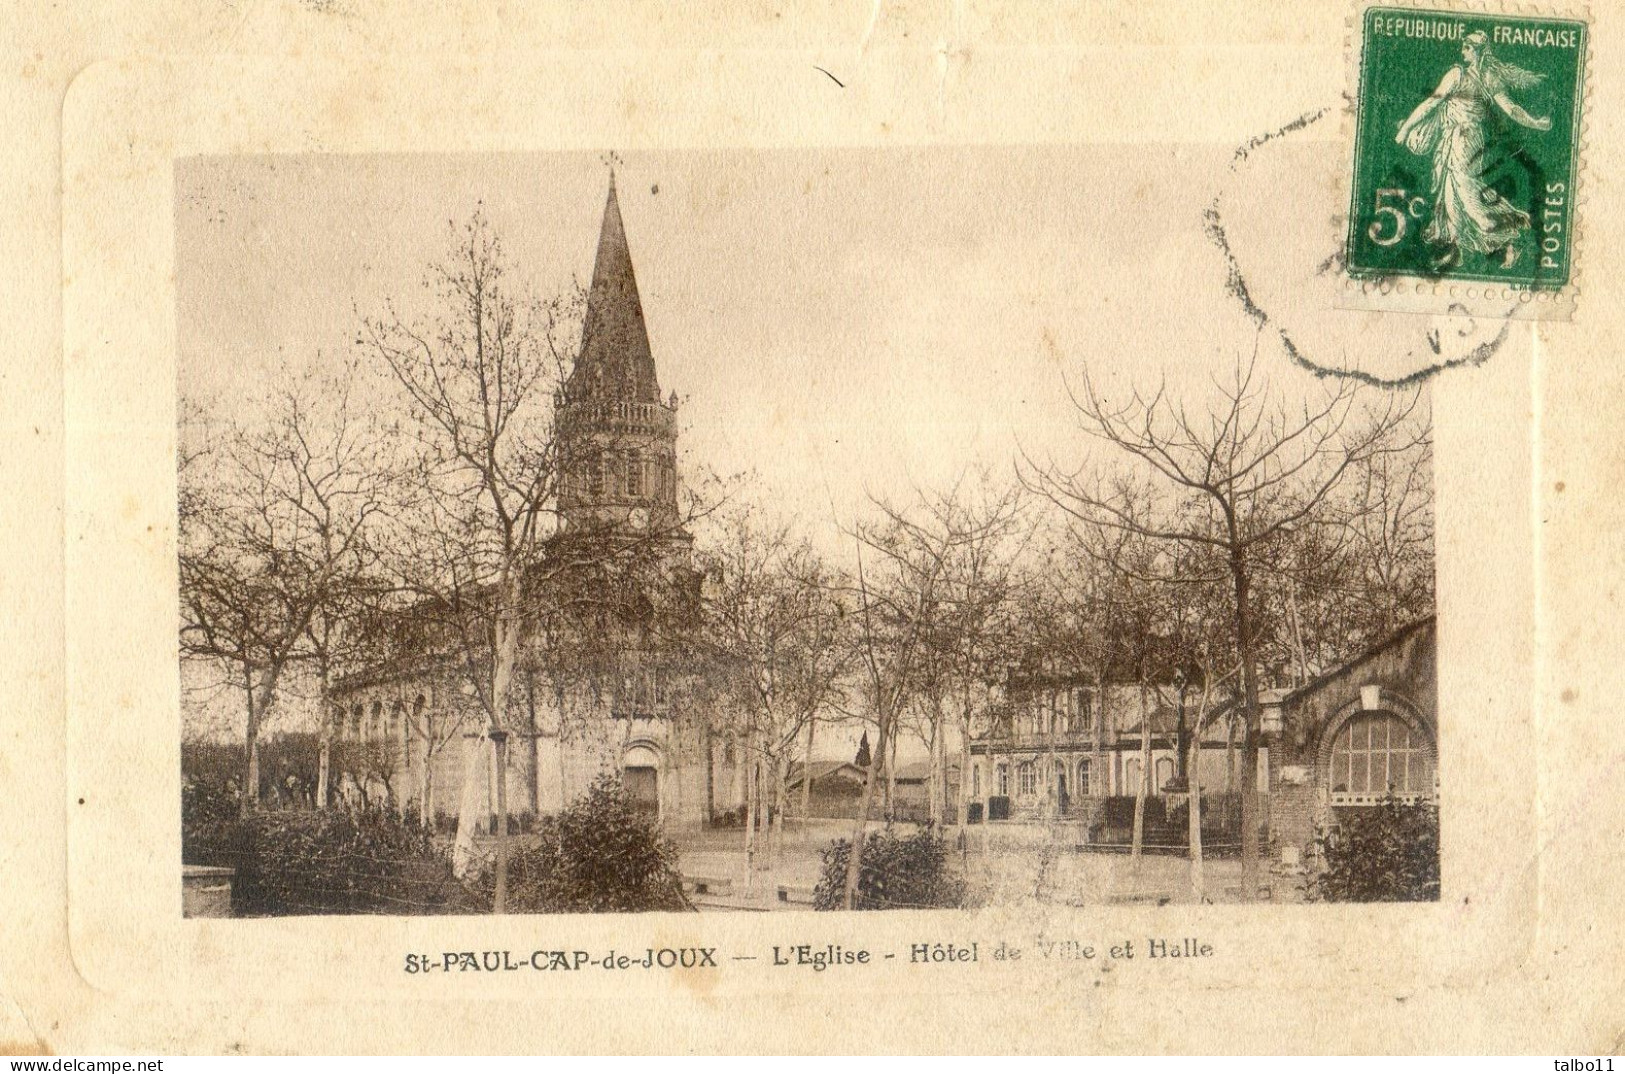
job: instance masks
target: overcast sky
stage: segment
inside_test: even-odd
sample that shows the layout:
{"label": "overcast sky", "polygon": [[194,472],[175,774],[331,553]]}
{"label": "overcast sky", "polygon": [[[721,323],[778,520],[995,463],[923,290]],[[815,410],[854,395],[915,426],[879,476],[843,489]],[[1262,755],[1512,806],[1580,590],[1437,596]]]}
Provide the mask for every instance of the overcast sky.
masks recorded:
{"label": "overcast sky", "polygon": [[[1088,146],[1069,147],[626,154],[617,167],[619,196],[663,393],[682,397],[680,452],[725,474],[756,471],[764,498],[828,543],[864,506],[867,493],[905,497],[911,483],[939,484],[980,463],[1007,475],[1016,446],[1074,461],[1082,450],[1065,385],[1086,364],[1110,387],[1167,377],[1171,388],[1198,402],[1216,372],[1254,345],[1253,324],[1224,292],[1225,264],[1202,231],[1230,147]],[[427,265],[447,252],[449,222],[463,223],[481,202],[521,276],[545,295],[590,278],[609,174],[598,153],[522,155],[203,158],[182,162],[177,173],[179,389],[229,411],[282,361],[297,365],[345,353],[363,315],[393,298],[411,318]],[[1266,347],[1261,367],[1290,393],[1313,389],[1313,378]],[[853,745],[836,732],[819,753],[845,757]]]}
{"label": "overcast sky", "polygon": [[[869,492],[901,495],[911,482],[941,483],[978,461],[1007,472],[1017,440],[1037,452],[1076,457],[1076,437],[1063,377],[1089,362],[1099,377],[1152,380],[1166,371],[1174,384],[1201,391],[1211,370],[1253,342],[1252,324],[1223,292],[1224,264],[1202,232],[1203,216],[1231,151],[1225,147],[1093,146],[628,153],[618,165],[618,188],[662,388],[683,397],[681,451],[723,473],[757,471],[766,495],[801,515],[851,518]],[[449,221],[463,222],[481,202],[521,275],[544,294],[589,279],[609,175],[600,154],[236,157],[185,160],[177,173],[180,390],[231,408],[280,357],[296,364],[344,352],[359,320],[392,296],[411,313],[427,265],[447,250]],[[1266,356],[1272,375],[1310,381],[1278,355]]]}

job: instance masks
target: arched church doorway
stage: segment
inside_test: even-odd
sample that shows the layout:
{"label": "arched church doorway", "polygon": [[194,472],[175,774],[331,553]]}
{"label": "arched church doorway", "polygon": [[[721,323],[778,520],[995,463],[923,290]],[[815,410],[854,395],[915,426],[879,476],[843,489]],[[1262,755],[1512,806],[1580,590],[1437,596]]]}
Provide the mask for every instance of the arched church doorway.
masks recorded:
{"label": "arched church doorway", "polygon": [[637,808],[658,815],[660,811],[660,770],[659,756],[654,749],[643,745],[635,745],[626,750],[622,763],[622,780],[629,797]]}

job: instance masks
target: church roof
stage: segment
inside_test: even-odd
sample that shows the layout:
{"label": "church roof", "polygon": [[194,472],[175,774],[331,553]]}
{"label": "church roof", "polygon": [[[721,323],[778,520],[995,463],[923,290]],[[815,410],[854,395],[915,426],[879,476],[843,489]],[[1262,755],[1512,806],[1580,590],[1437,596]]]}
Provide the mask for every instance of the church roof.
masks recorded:
{"label": "church roof", "polygon": [[615,185],[612,174],[587,303],[581,352],[569,381],[570,394],[576,398],[592,397],[644,403],[660,403],[660,391]]}

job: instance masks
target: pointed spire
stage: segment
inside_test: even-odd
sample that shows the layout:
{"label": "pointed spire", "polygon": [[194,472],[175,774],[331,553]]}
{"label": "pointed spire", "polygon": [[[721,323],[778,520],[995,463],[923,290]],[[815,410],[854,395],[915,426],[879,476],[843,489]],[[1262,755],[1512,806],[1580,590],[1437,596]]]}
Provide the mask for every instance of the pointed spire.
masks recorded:
{"label": "pointed spire", "polygon": [[659,403],[660,393],[612,169],[591,285],[588,294],[581,353],[570,379],[571,394],[626,401]]}

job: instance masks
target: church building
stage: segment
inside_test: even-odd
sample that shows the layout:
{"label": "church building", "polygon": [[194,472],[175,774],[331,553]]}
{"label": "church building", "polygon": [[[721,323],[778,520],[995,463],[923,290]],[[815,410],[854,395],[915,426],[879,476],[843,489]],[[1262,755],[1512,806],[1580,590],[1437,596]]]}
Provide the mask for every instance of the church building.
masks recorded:
{"label": "church building", "polygon": [[[633,799],[672,829],[692,828],[737,805],[739,781],[734,748],[713,730],[704,702],[705,668],[694,640],[701,586],[679,505],[677,394],[663,400],[615,184],[612,174],[586,306],[580,352],[553,405],[559,466],[558,531],[545,559],[568,560],[572,549],[591,548],[592,567],[570,579],[570,596],[561,598],[557,573],[526,588],[529,625],[509,710],[508,801],[511,815],[554,813],[582,794],[604,773],[618,776]],[[495,814],[496,776],[489,746],[480,736],[486,720],[463,652],[428,644],[339,678],[330,694],[332,785],[345,797],[447,820],[456,817],[469,751],[476,750],[485,828]]]}

